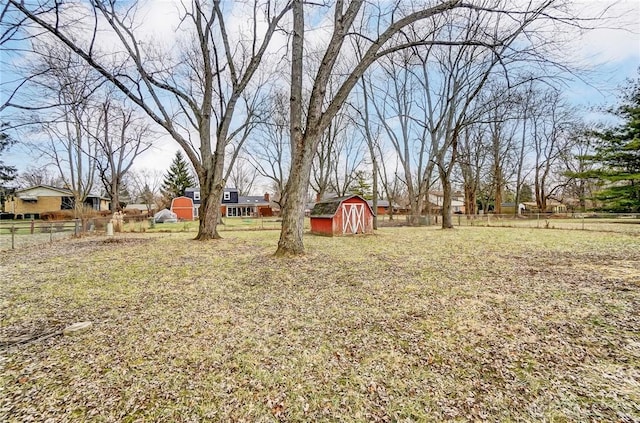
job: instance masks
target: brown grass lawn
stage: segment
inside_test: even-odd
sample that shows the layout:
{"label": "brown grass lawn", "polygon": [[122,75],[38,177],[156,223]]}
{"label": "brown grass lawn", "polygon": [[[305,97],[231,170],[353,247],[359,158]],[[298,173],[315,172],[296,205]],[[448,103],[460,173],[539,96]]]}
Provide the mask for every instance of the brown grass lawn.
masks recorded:
{"label": "brown grass lawn", "polygon": [[[99,237],[62,241],[52,245],[0,253],[0,421],[236,421],[560,421],[640,421],[640,238],[636,235],[555,230],[472,227],[447,231],[431,228],[387,228],[370,237],[341,238],[306,237],[308,255],[295,259],[273,258],[278,231],[228,233],[223,241],[204,243],[191,241],[193,234],[131,235],[111,243]],[[48,334],[76,321],[93,321],[90,331],[73,336],[59,335],[18,343],[18,336]]]}

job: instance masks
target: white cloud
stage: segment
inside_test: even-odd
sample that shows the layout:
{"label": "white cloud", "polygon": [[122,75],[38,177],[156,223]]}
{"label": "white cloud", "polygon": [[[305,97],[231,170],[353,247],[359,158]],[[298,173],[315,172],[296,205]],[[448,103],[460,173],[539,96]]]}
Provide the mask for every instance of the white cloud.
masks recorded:
{"label": "white cloud", "polygon": [[593,25],[594,29],[588,30],[582,33],[577,33],[572,44],[573,55],[580,61],[594,65],[613,62],[621,62],[633,57],[640,62],[640,1],[636,0],[609,1],[587,0],[577,1],[574,6],[581,17],[587,18],[602,15],[602,19],[595,22],[586,22],[585,25]]}

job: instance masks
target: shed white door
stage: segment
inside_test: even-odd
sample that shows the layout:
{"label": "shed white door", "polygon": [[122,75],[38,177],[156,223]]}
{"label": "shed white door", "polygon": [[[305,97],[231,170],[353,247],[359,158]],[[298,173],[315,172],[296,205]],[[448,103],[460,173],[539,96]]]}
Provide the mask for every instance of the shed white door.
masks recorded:
{"label": "shed white door", "polygon": [[342,234],[349,234],[364,233],[364,221],[365,217],[364,212],[364,204],[352,204],[346,203],[342,205]]}

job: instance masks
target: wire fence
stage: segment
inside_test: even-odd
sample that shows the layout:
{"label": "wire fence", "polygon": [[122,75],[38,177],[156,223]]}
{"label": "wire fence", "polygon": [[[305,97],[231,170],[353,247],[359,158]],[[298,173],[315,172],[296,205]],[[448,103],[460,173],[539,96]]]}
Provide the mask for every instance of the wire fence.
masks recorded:
{"label": "wire fence", "polygon": [[[519,216],[490,214],[482,215],[465,215],[453,214],[452,219],[453,227],[501,227],[580,230],[616,232],[640,235],[640,214],[582,213],[572,214],[532,214]],[[107,234],[112,217],[94,217],[90,218],[61,221],[22,220],[12,221],[0,220],[0,251],[48,243],[65,238],[90,234],[103,235]],[[189,232],[198,233],[198,221],[170,223],[157,223],[145,216],[128,216],[114,227],[113,232],[141,232],[158,233]],[[218,228],[219,232],[262,230],[280,230],[282,221],[277,218],[224,218]],[[379,227],[400,226],[437,226],[442,224],[442,217],[437,215],[395,215],[392,220],[389,215],[379,215],[378,220]],[[305,229],[309,230],[309,219],[305,219]]]}
{"label": "wire fence", "polygon": [[[110,221],[114,234],[121,233],[197,233],[199,228],[199,221],[183,221],[172,223],[156,223],[153,219],[143,215],[135,216],[126,216],[119,222],[111,217],[95,217],[71,220],[48,221],[44,220],[0,220],[0,251],[49,243],[65,238],[76,237],[92,234],[99,235],[107,235]],[[279,230],[281,226],[281,220],[275,217],[267,218],[237,218],[223,218],[217,228],[219,232],[262,230]],[[305,229],[309,229],[308,218],[305,222]]]}
{"label": "wire fence", "polygon": [[[469,226],[529,228],[560,229],[583,230],[630,233],[635,234],[640,234],[640,213],[627,213],[623,214],[605,213],[576,213],[558,214],[532,213],[527,215],[499,214],[468,215],[458,214],[452,215],[451,223],[455,227],[462,227]],[[395,215],[391,221],[389,216],[384,215],[378,217],[379,226],[436,226],[442,224],[442,216],[436,215]]]}
{"label": "wire fence", "polygon": [[[81,219],[48,221],[49,220],[0,220],[0,250],[5,250],[25,247],[53,242],[61,239],[89,234],[106,234],[111,217],[94,217]],[[129,217],[122,222],[122,227],[115,229],[120,232],[144,232],[149,226],[148,219],[143,217]]]}

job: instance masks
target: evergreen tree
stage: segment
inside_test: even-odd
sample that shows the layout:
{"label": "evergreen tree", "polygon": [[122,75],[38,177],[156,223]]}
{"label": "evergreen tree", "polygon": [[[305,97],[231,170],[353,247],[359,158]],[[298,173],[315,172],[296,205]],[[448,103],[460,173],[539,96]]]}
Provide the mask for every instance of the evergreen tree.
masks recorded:
{"label": "evergreen tree", "polygon": [[176,197],[184,196],[186,188],[194,186],[194,179],[190,171],[188,163],[185,160],[181,152],[178,151],[164,179],[161,189],[162,194],[167,202]]}
{"label": "evergreen tree", "polygon": [[[12,181],[16,175],[16,168],[12,166],[5,165],[1,159],[0,161],[0,186],[4,185],[4,183]],[[7,125],[3,122],[0,126],[0,153],[9,148],[12,144],[16,143],[14,139],[1,130]]]}
{"label": "evergreen tree", "polygon": [[530,202],[534,200],[533,191],[531,185],[526,183],[522,185],[520,195],[520,202]]}
{"label": "evergreen tree", "polygon": [[640,79],[631,82],[625,93],[622,104],[610,112],[624,120],[623,124],[601,131],[594,132],[597,142],[595,153],[586,158],[598,165],[596,169],[574,175],[584,179],[595,179],[603,188],[595,195],[596,199],[602,201],[604,209],[617,212],[640,212]]}
{"label": "evergreen tree", "polygon": [[373,195],[371,183],[369,183],[369,179],[367,173],[363,171],[356,171],[355,179],[352,183],[350,187],[350,191],[354,194],[359,195],[367,200],[373,199]]}
{"label": "evergreen tree", "polygon": [[[5,165],[1,159],[0,161],[0,211],[3,210],[5,199],[5,197],[13,191],[13,188],[8,188],[5,184],[14,180],[16,176],[16,167]],[[7,125],[3,123],[0,126],[0,157],[2,157],[2,152],[16,142],[15,140],[1,130]]]}

